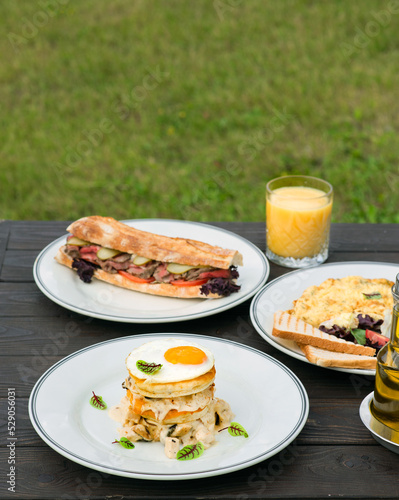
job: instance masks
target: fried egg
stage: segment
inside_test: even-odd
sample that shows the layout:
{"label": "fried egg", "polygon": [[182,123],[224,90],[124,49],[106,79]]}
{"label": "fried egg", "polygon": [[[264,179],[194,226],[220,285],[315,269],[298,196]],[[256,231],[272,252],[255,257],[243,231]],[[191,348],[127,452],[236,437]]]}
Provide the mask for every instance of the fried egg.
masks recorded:
{"label": "fried egg", "polygon": [[[130,374],[140,379],[146,379],[151,382],[162,383],[177,382],[185,380],[192,380],[210,371],[214,365],[214,357],[211,351],[200,345],[180,339],[167,338],[160,340],[156,340],[146,343],[135,349],[130,353],[126,360],[126,366]],[[143,361],[147,363],[151,363],[162,364],[161,369],[152,375],[147,374],[138,369],[136,365],[137,361]]]}

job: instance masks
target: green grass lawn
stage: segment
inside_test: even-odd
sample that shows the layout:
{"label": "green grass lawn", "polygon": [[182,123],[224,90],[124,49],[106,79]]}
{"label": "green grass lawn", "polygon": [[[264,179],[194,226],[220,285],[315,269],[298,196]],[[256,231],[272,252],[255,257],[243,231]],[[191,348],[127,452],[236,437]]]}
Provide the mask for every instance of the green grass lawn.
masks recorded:
{"label": "green grass lawn", "polygon": [[331,182],[335,189],[334,222],[399,222],[397,194],[399,190],[398,91],[399,57],[399,6],[394,2],[373,0],[242,0],[83,0],[79,2],[71,0],[1,0],[0,5],[1,28],[0,45],[2,57],[0,63],[1,117],[0,219],[72,219],[91,214],[111,215],[117,218],[162,217],[205,221],[220,220],[263,221],[265,183],[274,176],[295,173],[319,176]]}

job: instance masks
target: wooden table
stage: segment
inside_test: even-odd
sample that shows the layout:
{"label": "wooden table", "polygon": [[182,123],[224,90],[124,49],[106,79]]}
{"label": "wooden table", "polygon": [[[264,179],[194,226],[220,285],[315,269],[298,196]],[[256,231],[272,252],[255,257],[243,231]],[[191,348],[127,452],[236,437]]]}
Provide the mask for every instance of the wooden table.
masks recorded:
{"label": "wooden table", "polygon": [[[214,336],[234,337],[239,321],[246,332],[240,341],[275,357],[291,369],[304,384],[310,399],[310,413],[306,425],[287,453],[283,452],[261,463],[240,471],[211,478],[182,481],[148,481],[101,474],[72,462],[55,452],[44,443],[31,426],[27,409],[29,394],[35,382],[46,369],[65,356],[86,346],[119,336],[159,331],[158,325],[126,324],[87,318],[69,311],[53,303],[40,292],[33,280],[32,267],[35,258],[42,248],[65,232],[66,222],[5,221],[0,223],[0,250],[1,414],[1,498],[188,498],[337,498],[399,498],[399,456],[379,445],[360,421],[358,414],[360,402],[374,387],[374,378],[331,371],[313,366],[290,357],[270,346],[256,333],[249,321],[250,300],[233,309],[208,318],[162,325],[162,331],[191,332]],[[335,224],[332,228],[330,262],[349,261],[369,261],[399,263],[399,225]],[[9,470],[7,440],[7,388],[16,388],[16,493],[7,491]],[[239,234],[265,250],[264,223],[213,223]],[[79,325],[82,334],[70,338],[64,345],[54,343],[54,333],[62,332],[71,318]],[[287,272],[284,268],[272,265],[269,280]]]}

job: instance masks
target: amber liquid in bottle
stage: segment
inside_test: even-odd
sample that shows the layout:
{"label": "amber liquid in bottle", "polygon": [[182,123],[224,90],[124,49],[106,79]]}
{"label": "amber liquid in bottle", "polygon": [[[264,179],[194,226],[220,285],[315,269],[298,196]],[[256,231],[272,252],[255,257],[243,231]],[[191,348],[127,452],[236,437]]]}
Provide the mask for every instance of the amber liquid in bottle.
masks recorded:
{"label": "amber liquid in bottle", "polygon": [[393,311],[391,337],[389,342],[378,352],[374,395],[373,400],[370,406],[371,412],[376,419],[389,428],[392,429],[396,439],[390,438],[396,442],[398,436],[395,432],[399,432],[399,304],[396,304]]}

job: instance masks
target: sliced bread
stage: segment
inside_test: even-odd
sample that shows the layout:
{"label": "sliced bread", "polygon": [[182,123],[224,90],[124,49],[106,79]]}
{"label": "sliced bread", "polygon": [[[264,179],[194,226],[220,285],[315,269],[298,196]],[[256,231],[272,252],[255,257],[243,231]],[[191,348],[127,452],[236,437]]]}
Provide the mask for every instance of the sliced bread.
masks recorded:
{"label": "sliced bread", "polygon": [[310,362],[323,367],[359,368],[364,369],[376,369],[376,357],[350,354],[339,352],[333,352],[310,345],[299,345],[306,357]]}
{"label": "sliced bread", "polygon": [[367,356],[374,356],[375,352],[373,348],[360,345],[344,340],[323,332],[300,319],[284,311],[277,311],[274,315],[274,324],[272,334],[277,337],[295,341],[299,344],[307,344],[330,351]]}

